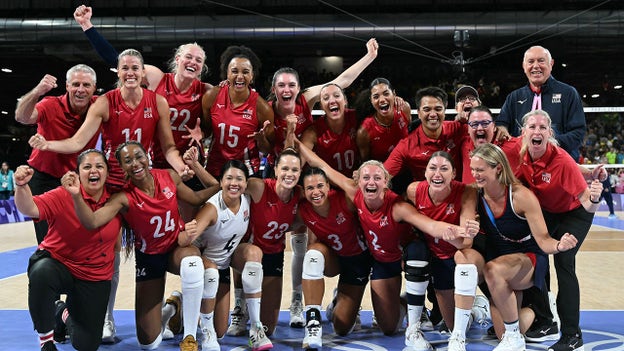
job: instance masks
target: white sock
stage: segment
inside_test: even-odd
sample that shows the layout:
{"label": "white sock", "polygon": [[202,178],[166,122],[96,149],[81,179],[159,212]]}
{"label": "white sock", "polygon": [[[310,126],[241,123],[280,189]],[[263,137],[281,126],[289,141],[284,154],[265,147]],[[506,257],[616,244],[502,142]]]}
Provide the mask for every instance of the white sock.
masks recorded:
{"label": "white sock", "polygon": [[454,314],[454,325],[453,334],[459,335],[465,338],[466,329],[468,325],[471,313],[471,310],[461,309],[456,307]]}
{"label": "white sock", "polygon": [[407,305],[407,309],[408,325],[414,325],[414,324],[419,322],[424,306],[420,305],[421,306],[415,305]]}
{"label": "white sock", "polygon": [[252,325],[257,323],[260,322],[260,298],[246,298],[247,311],[248,311],[250,321]]}

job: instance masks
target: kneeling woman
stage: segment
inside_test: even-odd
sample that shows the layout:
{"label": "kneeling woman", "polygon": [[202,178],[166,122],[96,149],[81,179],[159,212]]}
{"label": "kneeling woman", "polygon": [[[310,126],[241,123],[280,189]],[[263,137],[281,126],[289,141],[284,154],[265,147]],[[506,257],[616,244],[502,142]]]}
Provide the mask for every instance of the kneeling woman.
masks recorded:
{"label": "kneeling woman", "polygon": [[130,182],[124,187],[122,192],[114,194],[103,207],[94,212],[79,195],[77,187],[71,192],[78,217],[83,225],[91,230],[107,223],[119,213],[123,216],[131,230],[125,232],[125,243],[134,243],[136,265],[135,318],[138,341],[142,349],[155,349],[161,343],[163,327],[161,310],[167,271],[181,276],[181,284],[184,297],[183,311],[184,319],[184,338],[181,344],[196,344],[195,336],[203,287],[203,268],[199,251],[196,247],[191,245],[183,247],[178,244],[188,241],[187,234],[182,230],[184,225],[181,221],[177,203],[177,198],[196,206],[201,205],[211,194],[212,189],[206,189],[196,192],[187,187],[173,170],[150,169],[147,154],[141,144],[135,141],[129,141],[120,145],[114,154]]}
{"label": "kneeling woman", "polygon": [[[99,347],[102,337],[102,332],[113,272],[114,248],[121,225],[121,219],[113,216],[109,222],[100,228],[90,229],[81,226],[75,212],[66,208],[71,196],[62,186],[40,195],[32,196],[28,183],[34,172],[29,166],[19,166],[15,173],[15,203],[19,211],[35,220],[47,220],[49,224],[49,231],[35,253],[29,259],[28,273],[29,283],[28,301],[30,314],[40,339],[41,350],[50,351],[57,350],[53,340],[64,341],[66,332],[64,325],[66,325],[73,345],[77,350],[95,350]],[[108,175],[108,165],[102,152],[94,149],[90,149],[81,153],[77,158],[78,173],[63,177],[64,186],[71,177],[77,196],[85,201],[85,206],[95,210],[101,208],[110,196],[104,185]],[[62,320],[55,320],[55,301],[59,294],[68,294],[66,303],[56,303],[57,316]],[[66,305],[68,313],[63,313]]]}

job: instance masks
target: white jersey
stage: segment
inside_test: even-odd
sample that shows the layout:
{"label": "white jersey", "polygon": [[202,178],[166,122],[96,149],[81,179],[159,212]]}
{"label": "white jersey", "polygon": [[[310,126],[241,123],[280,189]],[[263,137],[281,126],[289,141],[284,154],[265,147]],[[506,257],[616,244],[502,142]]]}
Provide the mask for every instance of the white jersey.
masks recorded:
{"label": "white jersey", "polygon": [[204,256],[212,261],[217,265],[219,270],[228,268],[231,260],[231,256],[243,237],[246,233],[248,228],[250,215],[250,200],[248,195],[241,196],[241,204],[238,213],[233,213],[226,205],[222,197],[222,191],[220,191],[211,197],[207,202],[213,205],[217,211],[217,220],[215,224],[206,228],[202,233],[195,241],[195,245],[201,249]]}

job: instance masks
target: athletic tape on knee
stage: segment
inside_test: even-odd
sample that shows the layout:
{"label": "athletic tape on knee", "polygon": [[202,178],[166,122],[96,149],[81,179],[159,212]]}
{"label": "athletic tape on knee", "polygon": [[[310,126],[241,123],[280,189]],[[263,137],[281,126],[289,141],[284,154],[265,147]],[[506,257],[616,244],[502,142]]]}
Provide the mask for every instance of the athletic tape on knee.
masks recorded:
{"label": "athletic tape on knee", "polygon": [[158,335],[154,342],[151,343],[146,345],[144,344],[138,343],[140,348],[143,350],[153,350],[158,348],[162,341],[162,333]]}
{"label": "athletic tape on knee", "polygon": [[303,232],[305,233],[295,233],[291,235],[291,248],[294,256],[303,256],[306,254],[307,246],[307,233]]}
{"label": "athletic tape on knee", "polygon": [[189,256],[182,258],[180,266],[180,273],[182,288],[188,288],[203,287],[203,282],[204,272],[203,263],[201,257],[197,256]]}
{"label": "athletic tape on knee", "polygon": [[466,296],[475,296],[478,282],[478,273],[476,265],[472,264],[457,264],[455,268],[454,275],[455,294]]}
{"label": "athletic tape on knee", "polygon": [[316,280],[323,279],[324,275],[324,271],[325,263],[324,257],[320,251],[312,249],[307,251],[304,258],[303,265],[303,271],[302,275],[303,279],[310,280]]}
{"label": "athletic tape on knee", "polygon": [[428,261],[412,260],[407,260],[404,265],[405,277],[407,281],[418,282],[423,282],[429,280],[429,274],[430,270]]}
{"label": "athletic tape on knee", "polygon": [[245,294],[252,294],[257,293],[262,291],[263,271],[261,263],[257,262],[246,262],[242,272],[242,280],[243,290]]}
{"label": "athletic tape on knee", "polygon": [[209,268],[204,270],[204,284],[202,298],[206,299],[210,299],[215,298],[218,289],[219,283],[219,271],[215,268]]}

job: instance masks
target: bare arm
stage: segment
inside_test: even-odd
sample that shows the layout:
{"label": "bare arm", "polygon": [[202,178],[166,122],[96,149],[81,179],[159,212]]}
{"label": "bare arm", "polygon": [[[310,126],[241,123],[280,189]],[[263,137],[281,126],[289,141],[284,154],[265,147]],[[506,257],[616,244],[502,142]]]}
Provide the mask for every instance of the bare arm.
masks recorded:
{"label": "bare arm", "polygon": [[159,95],[156,96],[157,102],[157,106],[159,115],[159,119],[157,127],[157,133],[163,154],[170,165],[177,171],[180,176],[187,176],[190,171],[182,159],[178,149],[177,149],[172,136],[169,114],[169,106],[165,98]]}
{"label": "bare arm", "polygon": [[332,168],[305,145],[301,142],[298,143],[300,153],[312,167],[320,167],[326,174],[330,181],[342,189],[352,202],[357,191],[357,187],[353,179],[347,177]]}
{"label": "bare arm", "polygon": [[183,156],[184,161],[194,173],[198,178],[204,187],[207,188],[215,186],[219,186],[219,181],[215,178],[208,172],[205,169],[198,161],[199,157],[198,150],[194,145],[186,151]]}
{"label": "bare arm", "polygon": [[35,88],[20,98],[17,104],[15,112],[15,117],[16,121],[25,124],[34,124],[37,122],[38,112],[35,107],[40,97],[44,95],[57,86],[57,78],[51,75],[46,74]]}
{"label": "bare arm", "polygon": [[185,230],[178,235],[178,244],[181,246],[187,246],[193,243],[196,239],[202,235],[202,233],[206,228],[215,224],[218,215],[215,207],[210,203],[206,203],[198,212],[195,219],[185,224]]}
{"label": "bare arm", "polygon": [[193,191],[192,189],[185,185],[180,176],[172,170],[168,170],[171,177],[176,185],[177,195],[178,198],[194,206],[198,206],[204,203],[213,195],[218,192],[219,188],[217,185],[213,186],[209,188],[198,191]]}
{"label": "bare arm", "polygon": [[273,110],[264,99],[258,98],[256,105],[258,121],[261,130],[254,136],[258,145],[259,150],[266,154],[272,152],[275,137],[274,134],[274,114]]}
{"label": "bare arm", "polygon": [[325,84],[313,86],[307,89],[302,94],[310,106],[312,106],[318,101],[320,92],[322,87],[327,84],[335,84],[344,89],[351,85],[353,82],[363,71],[367,67],[374,61],[377,56],[379,46],[376,39],[372,38],[366,43],[367,53],[359,60],[343,72],[332,81]]}
{"label": "bare arm", "polygon": [[91,230],[95,229],[110,222],[118,213],[128,207],[128,202],[124,192],[114,194],[106,203],[103,207],[93,212],[83,199],[79,189],[79,184],[78,175],[73,172],[68,172],[62,177],[61,182],[64,187],[72,196],[73,201],[76,214],[81,223],[86,229]]}
{"label": "bare arm", "polygon": [[602,183],[598,179],[594,179],[590,184],[590,186],[584,190],[581,194],[577,195],[579,200],[587,212],[595,213],[598,208],[600,204],[599,201],[602,193],[603,187]]}
{"label": "bare arm", "polygon": [[360,126],[357,132],[356,137],[356,143],[359,150],[360,156],[362,162],[366,161],[370,159],[370,140],[368,132],[363,126]]}
{"label": "bare arm", "polygon": [[70,138],[62,140],[55,140],[47,141],[44,137],[39,134],[32,136],[29,141],[30,146],[34,148],[66,154],[78,152],[84,148],[94,135],[98,132],[102,122],[108,120],[108,101],[107,97],[103,95],[98,98],[94,104],[92,104],[87,113],[86,119],[76,133]]}
{"label": "bare arm", "polygon": [[32,218],[39,218],[39,211],[33,199],[32,193],[28,183],[34,173],[33,169],[26,165],[21,165],[14,171],[15,191],[14,198],[15,204],[18,210],[25,215]]}

